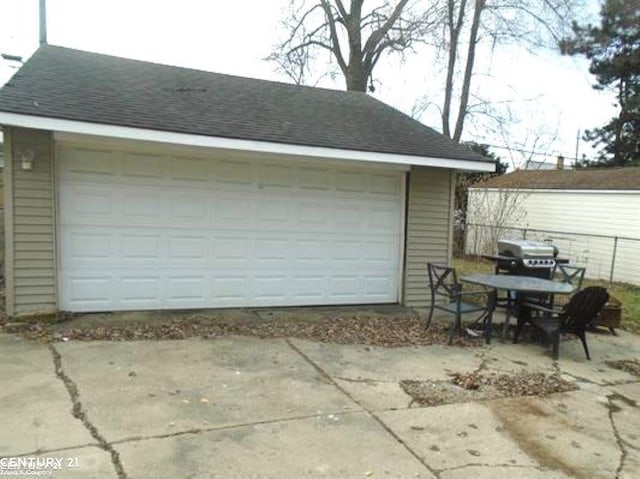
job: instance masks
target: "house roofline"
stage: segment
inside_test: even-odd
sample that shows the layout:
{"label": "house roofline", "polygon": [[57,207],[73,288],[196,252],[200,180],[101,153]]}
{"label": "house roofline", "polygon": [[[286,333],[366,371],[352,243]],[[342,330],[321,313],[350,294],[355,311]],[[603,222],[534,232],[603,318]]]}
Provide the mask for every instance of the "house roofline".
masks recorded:
{"label": "house roofline", "polygon": [[493,162],[406,155],[301,145],[200,135],[121,126],[4,112],[0,112],[0,125],[46,130],[58,133],[87,135],[179,145],[275,154],[291,155],[324,159],[362,161],[373,163],[422,166],[470,171],[494,172],[496,166]]}
{"label": "house roofline", "polygon": [[488,188],[484,187],[469,187],[469,191],[485,191],[489,192],[510,191],[516,191],[524,193],[573,193],[586,194],[590,193],[605,194],[629,194],[633,193],[637,194],[640,193],[640,189],[625,189],[613,188],[609,189],[605,188],[557,188],[521,188],[514,186],[508,187],[492,187]]}

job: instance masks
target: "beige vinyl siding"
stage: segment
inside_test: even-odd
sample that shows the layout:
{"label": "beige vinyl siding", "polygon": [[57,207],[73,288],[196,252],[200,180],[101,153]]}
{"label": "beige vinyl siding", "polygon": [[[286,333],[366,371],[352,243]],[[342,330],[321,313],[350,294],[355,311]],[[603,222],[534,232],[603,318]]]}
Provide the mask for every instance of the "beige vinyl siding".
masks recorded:
{"label": "beige vinyl siding", "polygon": [[[5,196],[5,230],[7,239],[6,264],[7,290],[7,311],[9,315],[48,313],[55,312],[57,308],[55,261],[54,200],[54,175],[51,132],[16,128],[12,128],[5,132],[5,137],[9,137],[11,150],[7,155],[5,174],[6,191]],[[37,156],[32,170],[22,170],[16,159],[15,152],[24,147],[32,148]]]}
{"label": "beige vinyl siding", "polygon": [[405,266],[403,303],[408,306],[424,309],[429,305],[426,262],[449,263],[451,251],[450,247],[452,208],[452,181],[454,173],[450,170],[424,167],[412,167],[409,177],[408,186]]}

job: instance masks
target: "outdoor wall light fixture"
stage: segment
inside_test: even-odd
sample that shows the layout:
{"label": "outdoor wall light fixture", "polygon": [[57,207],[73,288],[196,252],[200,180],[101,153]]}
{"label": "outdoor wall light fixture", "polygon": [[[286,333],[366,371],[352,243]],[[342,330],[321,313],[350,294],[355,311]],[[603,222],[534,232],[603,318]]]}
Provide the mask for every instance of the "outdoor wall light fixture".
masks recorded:
{"label": "outdoor wall light fixture", "polygon": [[16,158],[22,170],[32,170],[35,162],[36,157],[35,152],[32,148],[28,147],[19,147],[16,152]]}

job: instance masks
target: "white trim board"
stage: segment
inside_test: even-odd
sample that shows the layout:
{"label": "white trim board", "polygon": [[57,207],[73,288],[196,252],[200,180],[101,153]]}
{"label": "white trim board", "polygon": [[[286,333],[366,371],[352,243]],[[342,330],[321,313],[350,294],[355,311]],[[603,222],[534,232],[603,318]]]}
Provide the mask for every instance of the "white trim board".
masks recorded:
{"label": "white trim board", "polygon": [[381,153],[321,147],[296,145],[261,141],[234,139],[145,129],[35,116],[0,112],[0,124],[28,128],[48,130],[55,132],[58,139],[63,134],[78,134],[179,145],[276,154],[325,159],[360,161],[379,163],[422,166],[472,171],[482,171],[493,172],[495,168],[494,162],[475,161]]}

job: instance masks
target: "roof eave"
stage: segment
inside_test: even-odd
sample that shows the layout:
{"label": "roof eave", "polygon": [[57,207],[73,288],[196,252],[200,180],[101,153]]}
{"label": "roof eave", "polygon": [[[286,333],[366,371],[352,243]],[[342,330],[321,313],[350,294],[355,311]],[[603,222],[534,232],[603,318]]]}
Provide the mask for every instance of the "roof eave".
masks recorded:
{"label": "roof eave", "polygon": [[209,136],[130,127],[39,116],[0,111],[0,125],[55,131],[59,139],[69,138],[75,135],[85,135],[126,140],[135,140],[176,145],[287,155],[315,158],[401,165],[422,166],[481,172],[493,172],[496,165],[492,162],[477,160],[442,158],[426,156],[418,156],[302,145]]}

